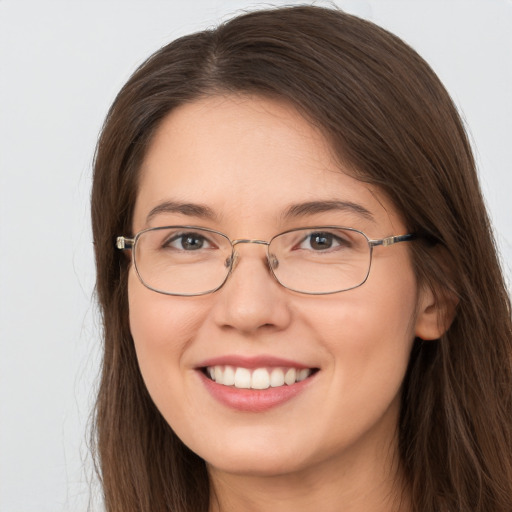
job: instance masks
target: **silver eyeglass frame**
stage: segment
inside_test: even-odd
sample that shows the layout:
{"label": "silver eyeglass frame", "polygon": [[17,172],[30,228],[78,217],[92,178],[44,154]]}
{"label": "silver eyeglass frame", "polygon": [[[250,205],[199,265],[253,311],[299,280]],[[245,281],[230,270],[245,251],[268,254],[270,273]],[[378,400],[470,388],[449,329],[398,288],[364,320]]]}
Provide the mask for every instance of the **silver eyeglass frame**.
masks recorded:
{"label": "silver eyeglass frame", "polygon": [[[377,246],[389,247],[397,243],[412,241],[418,237],[415,233],[388,236],[380,239],[371,239],[363,232],[357,229],[343,226],[337,226],[329,225],[294,228],[275,235],[268,241],[253,239],[238,239],[232,240],[225,234],[219,231],[204,227],[189,225],[170,225],[147,228],[140,231],[132,237],[118,236],[115,243],[117,250],[131,250],[131,259],[137,275],[141,283],[147,288],[153,291],[164,295],[189,297],[206,295],[217,291],[224,286],[234,269],[238,258],[238,254],[235,249],[236,245],[244,243],[258,244],[267,246],[267,259],[270,272],[276,281],[285,288],[294,292],[309,295],[328,295],[348,291],[362,286],[368,279],[372,264],[373,248]],[[326,229],[341,229],[358,233],[364,236],[367,241],[370,251],[368,269],[363,281],[353,287],[327,292],[306,292],[292,288],[283,284],[275,274],[273,269],[277,267],[278,262],[272,261],[272,256],[268,251],[270,245],[275,238],[292,232],[304,230],[323,230]],[[225,260],[229,265],[229,269],[224,279],[220,285],[204,292],[188,294],[169,292],[157,289],[147,284],[143,279],[139,271],[135,257],[135,247],[141,235],[149,231],[153,231],[177,228],[206,231],[223,237],[231,244],[231,255]]]}

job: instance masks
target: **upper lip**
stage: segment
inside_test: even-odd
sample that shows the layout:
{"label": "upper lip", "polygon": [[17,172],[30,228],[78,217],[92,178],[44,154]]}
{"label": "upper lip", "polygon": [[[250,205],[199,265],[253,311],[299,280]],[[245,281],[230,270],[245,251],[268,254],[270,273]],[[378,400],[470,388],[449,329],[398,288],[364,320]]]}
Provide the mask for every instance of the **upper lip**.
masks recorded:
{"label": "upper lip", "polygon": [[227,365],[237,367],[241,367],[250,369],[266,367],[286,367],[300,369],[313,368],[312,366],[288,359],[267,355],[251,356],[229,355],[224,355],[222,356],[214,357],[203,361],[196,366],[199,368]]}

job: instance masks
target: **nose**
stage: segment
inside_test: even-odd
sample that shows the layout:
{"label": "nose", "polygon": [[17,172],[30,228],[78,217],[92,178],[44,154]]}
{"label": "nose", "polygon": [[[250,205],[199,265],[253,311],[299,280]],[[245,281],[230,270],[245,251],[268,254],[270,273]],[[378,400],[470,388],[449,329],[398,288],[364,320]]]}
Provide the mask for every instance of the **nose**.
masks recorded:
{"label": "nose", "polygon": [[291,312],[289,304],[290,293],[278,283],[272,275],[270,270],[266,252],[267,242],[256,240],[235,240],[232,245],[245,244],[238,246],[230,276],[222,288],[216,293],[215,304],[213,312],[215,323],[224,329],[233,329],[246,334],[252,334],[261,330],[267,331],[271,330],[278,331],[286,328],[291,320]]}

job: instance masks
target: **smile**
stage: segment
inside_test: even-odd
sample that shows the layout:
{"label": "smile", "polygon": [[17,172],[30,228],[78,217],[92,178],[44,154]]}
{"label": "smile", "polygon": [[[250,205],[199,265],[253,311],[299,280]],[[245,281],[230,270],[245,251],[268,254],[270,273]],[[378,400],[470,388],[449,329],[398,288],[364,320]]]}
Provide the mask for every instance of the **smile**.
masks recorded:
{"label": "smile", "polygon": [[265,367],[253,368],[237,367],[229,365],[206,366],[205,374],[213,381],[220,385],[244,389],[264,390],[271,387],[276,388],[284,386],[290,386],[306,379],[312,375],[315,369],[307,368],[279,367]]}

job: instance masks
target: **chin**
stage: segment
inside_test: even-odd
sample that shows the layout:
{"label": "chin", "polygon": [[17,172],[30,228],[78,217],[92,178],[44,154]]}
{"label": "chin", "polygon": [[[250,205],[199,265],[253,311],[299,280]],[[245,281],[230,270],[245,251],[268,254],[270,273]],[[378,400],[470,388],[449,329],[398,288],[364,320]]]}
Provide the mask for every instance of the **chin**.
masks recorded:
{"label": "chin", "polygon": [[[229,435],[224,439],[217,439],[216,444],[201,442],[202,446],[188,446],[197,454],[204,459],[210,471],[216,471],[249,476],[277,476],[303,470],[308,465],[306,453],[295,443],[288,442],[280,436],[269,439],[268,435],[255,434],[251,436],[241,436],[238,441],[234,435]],[[300,443],[303,447],[305,443]]]}
{"label": "chin", "polygon": [[219,472],[233,474],[250,477],[275,477],[300,472],[307,465],[298,460],[296,456],[289,456],[277,454],[260,454],[255,457],[248,454],[235,454],[226,456],[216,457],[211,461],[206,461],[209,472]]}

